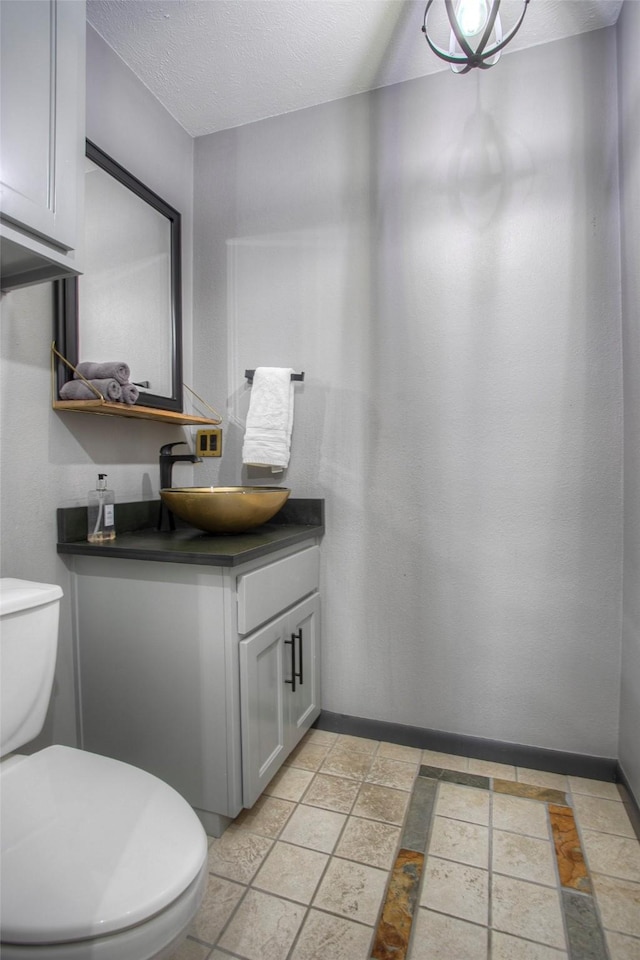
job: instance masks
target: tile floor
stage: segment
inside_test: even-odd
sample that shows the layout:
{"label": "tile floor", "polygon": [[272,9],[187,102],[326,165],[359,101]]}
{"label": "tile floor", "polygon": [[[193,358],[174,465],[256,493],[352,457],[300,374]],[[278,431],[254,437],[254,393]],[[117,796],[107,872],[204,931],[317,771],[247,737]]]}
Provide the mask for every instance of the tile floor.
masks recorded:
{"label": "tile floor", "polygon": [[242,813],[220,839],[210,839],[208,891],[188,937],[170,960],[517,960],[640,960],[640,848],[615,785],[312,730],[278,773],[253,809]]}

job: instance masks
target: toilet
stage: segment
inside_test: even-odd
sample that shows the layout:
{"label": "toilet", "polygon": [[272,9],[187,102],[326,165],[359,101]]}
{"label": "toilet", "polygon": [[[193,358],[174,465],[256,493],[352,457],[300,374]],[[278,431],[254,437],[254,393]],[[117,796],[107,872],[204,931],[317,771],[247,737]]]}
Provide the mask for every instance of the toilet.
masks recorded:
{"label": "toilet", "polygon": [[3,960],[160,960],[169,956],[184,936],[202,900],[207,880],[207,839],[203,827],[189,804],[172,788],[154,776],[122,762],[64,746],[51,746],[27,756],[14,753],[42,730],[52,688],[56,656],[61,588],[55,585],[0,578],[0,740],[1,847],[0,954]]}

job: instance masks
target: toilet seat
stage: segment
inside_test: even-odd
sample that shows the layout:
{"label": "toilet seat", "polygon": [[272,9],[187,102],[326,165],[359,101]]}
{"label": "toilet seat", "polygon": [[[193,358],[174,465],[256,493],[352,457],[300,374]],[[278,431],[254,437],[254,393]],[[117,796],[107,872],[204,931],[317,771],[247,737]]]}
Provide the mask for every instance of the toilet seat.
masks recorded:
{"label": "toilet seat", "polygon": [[54,746],[2,765],[2,900],[0,909],[3,950],[9,943],[25,949],[68,944],[105,937],[116,942],[118,935],[143,925],[185,899],[201,897],[206,877],[207,839],[199,820],[185,800],[163,781],[128,764],[63,746]]}

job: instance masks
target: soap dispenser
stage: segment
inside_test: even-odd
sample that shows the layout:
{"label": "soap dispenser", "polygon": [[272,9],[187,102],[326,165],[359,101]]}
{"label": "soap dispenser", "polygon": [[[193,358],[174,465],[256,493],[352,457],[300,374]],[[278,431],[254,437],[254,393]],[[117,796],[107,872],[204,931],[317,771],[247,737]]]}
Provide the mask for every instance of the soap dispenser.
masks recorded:
{"label": "soap dispenser", "polygon": [[88,491],[88,541],[92,543],[102,543],[114,540],[116,536],[115,525],[115,496],[113,491],[106,489],[106,474],[99,474],[95,490]]}

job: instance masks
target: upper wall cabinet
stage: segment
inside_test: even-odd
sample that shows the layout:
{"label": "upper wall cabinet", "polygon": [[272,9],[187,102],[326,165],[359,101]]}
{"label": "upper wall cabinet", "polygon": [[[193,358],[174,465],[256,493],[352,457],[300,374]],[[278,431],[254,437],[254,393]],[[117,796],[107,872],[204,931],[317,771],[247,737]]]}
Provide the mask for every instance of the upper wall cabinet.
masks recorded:
{"label": "upper wall cabinet", "polygon": [[78,250],[82,232],[85,88],[85,3],[81,0],[3,0],[0,4],[0,190],[1,288],[6,290],[80,273]]}

